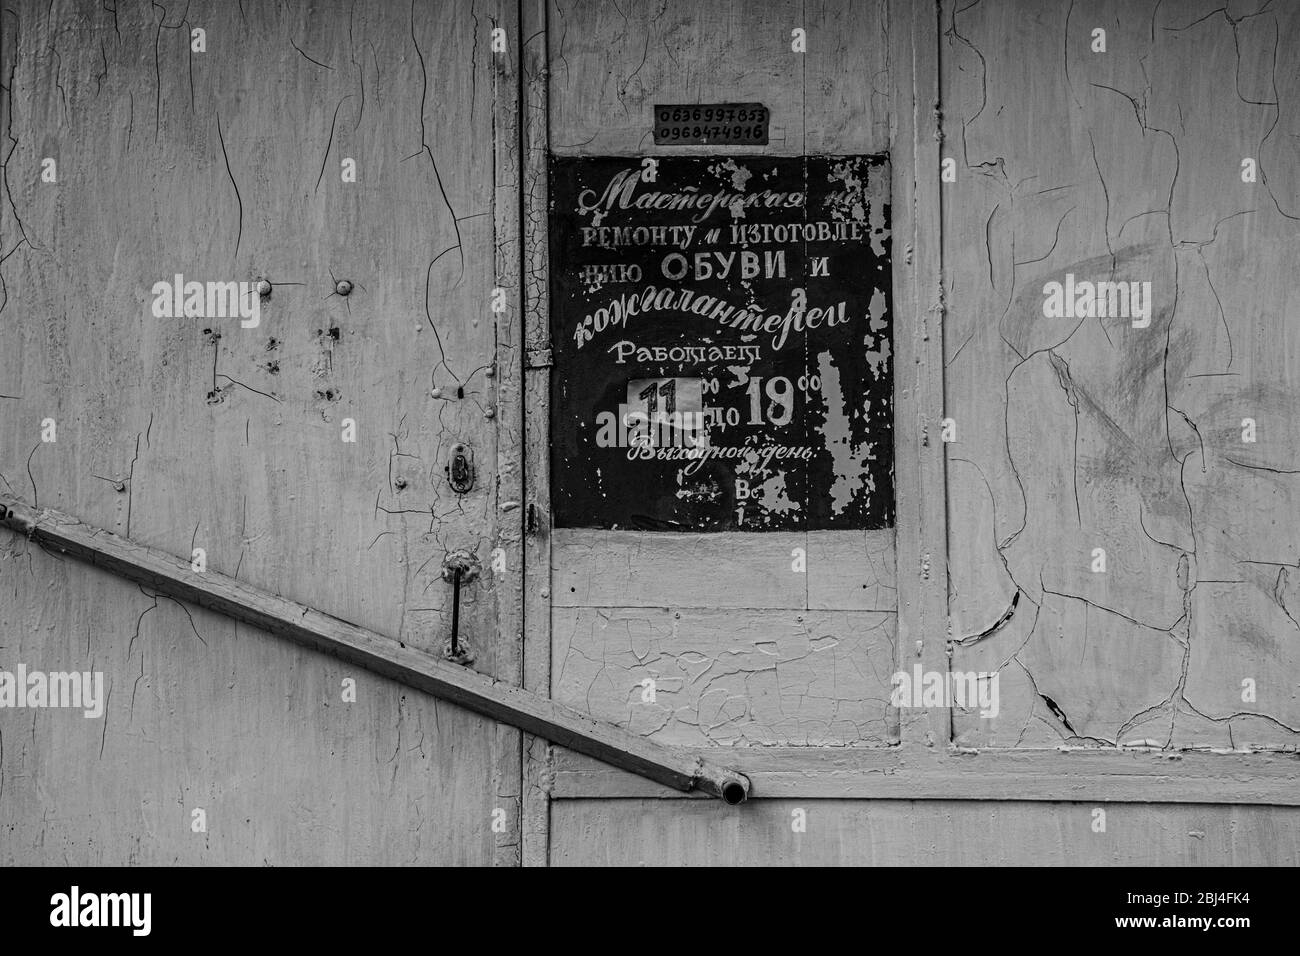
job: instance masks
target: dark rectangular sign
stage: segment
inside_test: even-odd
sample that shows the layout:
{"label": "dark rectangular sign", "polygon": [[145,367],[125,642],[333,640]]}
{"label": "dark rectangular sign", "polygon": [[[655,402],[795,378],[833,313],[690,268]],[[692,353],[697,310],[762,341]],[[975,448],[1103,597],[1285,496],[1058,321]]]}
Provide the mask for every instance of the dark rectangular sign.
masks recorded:
{"label": "dark rectangular sign", "polygon": [[550,190],[552,499],[556,526],[669,530],[877,529],[894,522],[888,160],[883,156],[803,157],[733,156],[716,158],[551,158]]}
{"label": "dark rectangular sign", "polygon": [[697,104],[655,105],[654,110],[654,144],[659,145],[767,145],[769,140],[769,127],[770,113],[761,103],[733,103],[729,104]]}

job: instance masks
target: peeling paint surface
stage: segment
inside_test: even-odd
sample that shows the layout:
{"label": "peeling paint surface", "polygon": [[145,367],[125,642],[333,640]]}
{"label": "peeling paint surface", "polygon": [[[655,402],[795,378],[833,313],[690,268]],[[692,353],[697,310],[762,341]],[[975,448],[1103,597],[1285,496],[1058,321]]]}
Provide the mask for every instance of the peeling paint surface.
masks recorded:
{"label": "peeling paint surface", "polygon": [[[1287,787],[1300,733],[1300,428],[1296,417],[1300,99],[1300,11],[1275,0],[942,0],[937,57],[907,34],[911,5],[863,0],[660,0],[642,5],[566,0],[544,4],[542,30],[517,32],[518,4],[323,0],[316,5],[8,0],[0,24],[0,488],[179,555],[202,546],[212,567],[435,651],[450,621],[442,557],[465,548],[490,569],[501,546],[514,576],[524,538],[537,556],[527,628],[506,614],[516,595],[492,573],[464,595],[461,619],[482,669],[514,681],[527,630],[539,690],[652,740],[783,767],[785,792],[724,816],[710,801],[650,799],[605,780],[544,743],[460,709],[5,536],[0,543],[0,662],[106,672],[104,722],[0,713],[0,864],[480,864],[515,860],[525,839],[544,863],[1295,863],[1297,810],[1261,799],[1264,778]],[[898,112],[899,89],[921,85],[938,68],[941,93],[915,105],[941,129],[926,145],[956,162],[956,181],[942,184],[942,277],[895,316],[890,281],[862,281],[847,354],[800,341],[806,413],[786,426],[818,444],[825,485],[813,495],[795,468],[746,448],[726,470],[687,473],[669,489],[687,517],[564,528],[522,482],[525,428],[499,413],[524,403],[505,373],[511,356],[533,362],[529,408],[548,408],[545,213],[524,185],[530,241],[500,226],[519,219],[517,148],[530,119],[549,136],[541,157],[610,157],[669,182],[668,157],[699,162],[713,188],[750,196],[777,183],[772,158],[831,157],[815,185],[835,196],[828,219],[861,227],[866,251],[912,265],[938,237],[905,235],[918,197],[903,189],[886,216],[890,174],[843,161],[908,147],[917,117]],[[862,509],[892,496],[894,448],[872,430],[918,380],[907,343],[929,315],[943,323],[942,404],[898,428],[941,468],[948,543],[901,562],[912,526],[862,520]],[[923,651],[961,670],[1000,673],[999,716],[956,709],[951,739],[924,739],[888,704],[891,672]],[[649,105],[708,98],[770,105],[771,139],[761,148],[653,149]],[[206,280],[273,281],[259,327],[148,319],[150,280],[183,271]],[[1084,748],[1045,765],[1098,758],[1137,840],[1098,839],[1073,775],[1004,778],[989,770],[1053,753]],[[655,360],[620,382],[624,404],[648,391],[706,407],[705,378]],[[746,417],[752,381],[766,417],[773,369],[738,351],[710,373]],[[843,800],[901,780],[948,745],[963,747],[942,793]],[[497,116],[521,88],[514,40],[541,51],[543,100]],[[1222,758],[1211,801],[1151,805],[1140,800],[1188,799],[1177,766]],[[916,580],[947,589],[949,620],[909,630]],[[522,282],[542,318],[525,335],[491,311],[497,289],[514,308]],[[598,500],[627,494],[628,477],[604,462],[571,487]],[[447,487],[450,448],[472,448],[477,482],[462,496]],[[188,28],[212,24],[208,41],[238,44],[236,64],[188,51]],[[760,211],[732,197],[714,215],[721,229],[762,225]],[[617,279],[594,271],[574,285],[583,301],[614,296]],[[815,782],[814,825],[791,842],[782,836]],[[1046,288],[1087,282],[1093,289],[1052,315]],[[1116,310],[1098,286],[1114,281],[1151,293]],[[766,336],[750,330],[690,344],[742,350]],[[760,523],[733,528],[737,478]],[[545,829],[520,833],[523,787]],[[807,26],[810,55],[787,53],[791,24]],[[610,211],[581,213],[576,198],[559,212],[608,228]],[[195,805],[218,823],[202,838],[186,826]],[[508,26],[512,56],[493,57],[487,37]],[[47,154],[60,162],[57,189],[38,180]],[[344,156],[360,164],[354,191],[338,181]],[[756,276],[740,286],[746,305],[770,292]],[[58,419],[58,443],[39,442],[43,418]],[[952,420],[956,439],[939,447],[939,413]],[[1088,49],[1095,26],[1109,34],[1104,56]],[[340,681],[354,676],[358,702],[339,700]],[[489,830],[496,809],[508,808],[509,832]],[[356,444],[339,442],[345,418],[358,423]],[[894,170],[919,184],[936,169]]]}
{"label": "peeling paint surface", "polygon": [[648,609],[630,610],[576,609],[557,630],[552,692],[557,699],[657,741],[688,746],[850,746],[888,739],[889,682],[895,656],[892,614],[856,615],[822,612],[746,621],[726,611]]}
{"label": "peeling paint surface", "polygon": [[[494,182],[494,62],[480,27],[503,19],[512,5],[418,4],[333,0],[308,6],[224,2],[95,4],[10,0],[0,15],[0,337],[0,489],[179,556],[203,549],[208,567],[437,653],[452,615],[439,565],[450,550],[470,549],[487,568],[498,540],[496,422],[484,418],[503,375],[487,378],[499,343],[486,304],[497,285],[496,202],[517,220],[517,200]],[[519,779],[499,774],[509,742],[495,724],[392,682],[156,594],[7,534],[0,538],[0,665],[103,671],[108,702],[101,722],[50,712],[0,712],[0,864],[207,864],[488,863],[510,851],[490,828],[492,807],[513,806]],[[228,318],[154,318],[150,285],[178,273],[204,281],[271,282],[255,329]],[[487,575],[462,597],[461,620],[482,669],[506,676],[515,649],[496,643],[496,578]],[[467,496],[450,491],[444,470],[458,441],[472,446],[479,480]],[[207,808],[210,833],[190,834],[191,808]],[[58,183],[40,182],[41,160],[57,159]],[[193,27],[207,28],[207,53],[190,50]],[[57,442],[41,442],[40,422],[57,421]],[[344,158],[357,160],[357,183],[342,180]],[[344,679],[356,680],[356,703],[341,700]],[[342,441],[346,419],[356,422],[355,444]]]}
{"label": "peeling paint surface", "polygon": [[[947,412],[956,422],[958,441],[947,444],[954,668],[1001,672],[1002,714],[993,721],[958,712],[953,739],[964,746],[1296,749],[1300,739],[1300,700],[1294,693],[1300,646],[1294,578],[1300,555],[1295,514],[1300,477],[1294,374],[1300,360],[1293,334],[1297,163],[1288,141],[1297,128],[1300,87],[1285,52],[1294,45],[1300,14],[1285,4],[983,4],[946,9],[942,40],[945,149],[957,156],[957,182],[943,186]],[[1082,281],[1151,283],[1150,315],[1119,315],[1081,299],[1077,316],[1047,317],[1046,287]],[[1096,55],[1089,46],[1092,25],[1105,25],[1109,52]],[[1014,596],[1020,604],[1003,626],[976,641],[963,641],[1003,617]],[[1242,181],[1245,157],[1259,165],[1257,182]],[[1244,441],[1246,418],[1258,423],[1257,441]]]}

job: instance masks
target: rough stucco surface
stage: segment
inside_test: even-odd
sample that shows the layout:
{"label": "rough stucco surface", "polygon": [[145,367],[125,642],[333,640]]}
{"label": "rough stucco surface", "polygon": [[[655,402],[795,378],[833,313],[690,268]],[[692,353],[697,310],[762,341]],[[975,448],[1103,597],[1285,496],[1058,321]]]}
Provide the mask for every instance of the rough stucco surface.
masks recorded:
{"label": "rough stucco surface", "polygon": [[[493,5],[379,3],[5,3],[3,9],[3,191],[0,230],[0,398],[0,489],[181,556],[204,547],[209,567],[437,653],[449,625],[449,586],[438,577],[447,550],[471,549],[487,567],[496,541],[495,423],[483,414],[493,400],[494,324],[489,306],[494,279],[493,66],[484,35],[499,14]],[[0,862],[237,863],[489,862],[508,836],[491,831],[493,809],[514,809],[518,771],[499,777],[500,732],[491,721],[55,556],[7,533],[0,537],[0,664],[104,671],[109,706],[98,722],[61,710],[0,713]],[[150,286],[177,273],[200,281],[272,279],[257,329],[230,319],[154,319]],[[493,575],[466,589],[461,621],[483,671],[505,666],[494,646]],[[453,495],[443,474],[453,442],[471,445],[479,477],[468,496]],[[58,184],[40,183],[40,159],[57,159]],[[192,809],[206,809],[208,833],[190,833]],[[193,27],[206,29],[207,53],[190,51]],[[40,442],[42,419],[57,420],[57,442]],[[341,182],[343,158],[357,160],[357,183]],[[357,703],[342,702],[342,679],[357,679]],[[336,277],[356,283],[351,297],[331,295]],[[357,421],[356,444],[340,441],[345,417]]]}
{"label": "rough stucco surface", "polygon": [[[959,440],[947,446],[951,566],[953,669],[1001,672],[1001,714],[994,720],[957,712],[953,738],[963,745],[1010,747],[1143,745],[1167,748],[1295,748],[1300,730],[1300,536],[1294,519],[1300,475],[1296,411],[1295,244],[1300,214],[1300,166],[1295,157],[1300,81],[1288,52],[1300,42],[1300,11],[1276,3],[979,3],[945,7],[942,33],[944,154],[957,159],[957,181],[943,186],[946,406]],[[1043,286],[1070,273],[1081,279],[1150,281],[1154,300],[1149,328],[1135,328],[1124,318],[1045,318]],[[1106,30],[1106,53],[1091,52],[1093,29]],[[1245,157],[1258,164],[1258,182],[1241,181]],[[1245,418],[1257,422],[1257,442],[1241,441]],[[1105,548],[1108,569],[1093,572],[1093,548]],[[1242,702],[1243,679],[1257,684],[1257,701]],[[1010,621],[975,640],[1013,608]]]}

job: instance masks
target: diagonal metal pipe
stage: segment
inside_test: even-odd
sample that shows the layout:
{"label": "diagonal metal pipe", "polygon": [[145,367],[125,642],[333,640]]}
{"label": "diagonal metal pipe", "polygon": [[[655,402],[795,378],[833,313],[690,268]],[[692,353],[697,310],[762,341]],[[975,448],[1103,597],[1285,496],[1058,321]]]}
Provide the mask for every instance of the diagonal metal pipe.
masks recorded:
{"label": "diagonal metal pipe", "polygon": [[357,665],[627,771],[684,792],[702,791],[735,806],[749,797],[750,781],[743,774],[681,751],[649,741],[541,696],[400,644],[396,640],[213,571],[195,572],[187,561],[87,524],[53,509],[36,510],[14,499],[0,494],[0,525],[43,545],[173,597],[206,608]]}

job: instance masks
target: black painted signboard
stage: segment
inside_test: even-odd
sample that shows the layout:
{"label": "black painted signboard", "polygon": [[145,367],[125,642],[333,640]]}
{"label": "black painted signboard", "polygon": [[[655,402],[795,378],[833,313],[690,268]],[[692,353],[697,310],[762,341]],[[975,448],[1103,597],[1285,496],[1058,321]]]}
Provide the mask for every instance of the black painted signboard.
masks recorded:
{"label": "black painted signboard", "polygon": [[894,525],[888,159],[883,156],[665,158],[551,158],[550,183],[552,501],[556,526],[680,531],[874,529]]}

